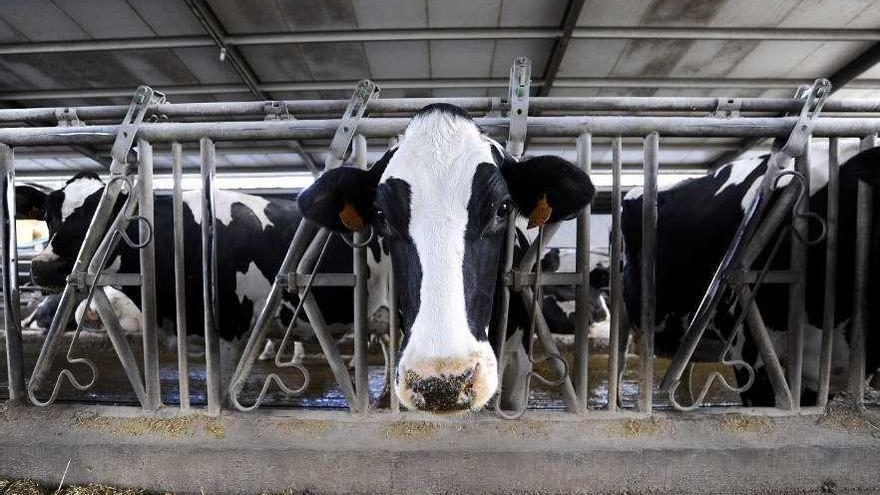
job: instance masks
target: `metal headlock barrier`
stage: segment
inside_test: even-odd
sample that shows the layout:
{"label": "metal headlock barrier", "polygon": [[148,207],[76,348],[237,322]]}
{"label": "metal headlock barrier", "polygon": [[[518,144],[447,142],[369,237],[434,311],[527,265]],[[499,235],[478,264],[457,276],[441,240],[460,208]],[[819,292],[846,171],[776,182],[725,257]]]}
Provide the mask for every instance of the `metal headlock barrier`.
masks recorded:
{"label": "metal headlock barrier", "polygon": [[[129,107],[109,106],[0,110],[0,186],[3,293],[9,397],[42,406],[53,403],[64,385],[87,391],[98,380],[98,367],[75,349],[81,327],[76,327],[60,373],[50,375],[62,350],[63,334],[79,293],[94,303],[134,393],[145,411],[162,407],[159,377],[153,234],[152,145],[171,142],[173,182],[174,274],[180,409],[190,410],[186,316],[184,249],[182,204],[182,143],[198,143],[201,157],[202,200],[201,253],[208,414],[219,414],[225,403],[244,412],[259,408],[273,383],[284,395],[297,396],[309,387],[309,371],[303,364],[280,357],[292,343],[292,329],[301,311],[307,319],[351,412],[369,413],[366,247],[374,234],[368,231],[344,239],[353,249],[354,273],[318,273],[331,233],[304,219],[299,225],[232,374],[224,376],[218,331],[217,226],[215,212],[216,141],[331,140],[324,171],[339,167],[348,153],[355,166],[366,168],[366,138],[384,139],[392,147],[414,113],[429,103],[446,102],[462,107],[488,135],[507,138],[507,151],[518,158],[524,151],[527,137],[576,137],[578,167],[590,174],[594,138],[610,138],[612,146],[611,314],[608,359],[608,411],[618,411],[623,336],[628,332],[622,301],[621,174],[624,136],[643,139],[641,334],[639,350],[639,412],[653,410],[655,271],[657,260],[657,200],[661,137],[756,137],[777,139],[763,182],[716,273],[660,386],[679,410],[699,407],[709,387],[717,383],[739,392],[718,374],[710,376],[691,405],[678,404],[674,395],[723,291],[732,289],[745,309],[738,318],[735,334],[746,324],[768,369],[779,409],[796,410],[800,407],[806,254],[807,238],[810,138],[830,138],[828,206],[822,237],[826,240],[826,273],[836,275],[839,187],[838,138],[861,137],[863,148],[873,147],[880,127],[880,100],[853,99],[827,100],[828,82],[820,79],[791,98],[530,98],[531,65],[527,59],[517,59],[511,69],[509,95],[503,98],[379,99],[376,84],[362,80],[349,100],[171,104],[149,87],[138,88]],[[33,370],[25,370],[20,322],[15,216],[15,146],[112,145],[110,175]],[[505,332],[496,343],[503,389],[512,391],[508,408],[494,402],[497,415],[517,419],[527,411],[532,380],[560,389],[567,410],[580,415],[588,411],[590,206],[577,216],[576,267],[572,273],[544,273],[541,268],[541,253],[560,225],[540,226],[535,240],[514,265],[515,223],[509,219],[503,261],[502,288],[494,301],[500,310],[499,329],[506,329],[511,298],[520,298],[530,317],[525,340],[529,365],[523,373],[506,367]],[[864,396],[868,265],[873,211],[871,185],[858,183],[857,234],[856,271],[849,391],[860,402]],[[353,378],[310,288],[322,286],[353,287]],[[576,286],[575,358],[570,364],[562,355],[539,307],[545,285]],[[788,369],[783,371],[754,298],[762,283],[789,284],[790,328]],[[260,391],[252,403],[240,396],[252,377],[255,363],[286,291],[295,292],[299,301],[269,373],[256,388]],[[108,285],[141,286],[143,359],[137,360],[101,287]],[[825,316],[821,351],[819,407],[824,407],[829,385],[835,304],[833,276],[825,277]],[[791,268],[782,272],[752,267],[792,212]],[[103,273],[109,255],[121,242],[140,250],[140,274]],[[400,333],[394,276],[389,281],[390,330],[386,354],[386,381],[392,378]],[[718,361],[753,371],[750,364],[728,358],[732,335]],[[783,175],[795,176],[772,205],[768,200]],[[279,373],[292,367],[302,377],[296,385],[287,384]],[[86,381],[68,369],[69,364],[85,365],[91,372]],[[125,229],[136,221],[141,237],[130,240]],[[399,412],[397,398],[391,392],[390,411]],[[542,360],[551,371],[548,377],[537,371]],[[782,170],[790,158],[796,159],[795,170]],[[123,207],[114,214],[114,205],[124,196]],[[50,383],[49,396],[41,392]]]}

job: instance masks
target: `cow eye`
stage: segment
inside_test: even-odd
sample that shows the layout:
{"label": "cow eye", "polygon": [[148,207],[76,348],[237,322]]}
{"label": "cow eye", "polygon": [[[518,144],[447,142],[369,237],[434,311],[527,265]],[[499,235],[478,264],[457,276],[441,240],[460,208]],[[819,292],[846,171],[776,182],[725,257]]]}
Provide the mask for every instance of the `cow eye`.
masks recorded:
{"label": "cow eye", "polygon": [[374,221],[375,225],[379,228],[381,233],[385,235],[390,235],[391,231],[385,212],[379,207],[375,207],[374,212]]}
{"label": "cow eye", "polygon": [[503,201],[498,207],[496,211],[496,218],[499,220],[506,220],[510,213],[510,205],[509,201]]}

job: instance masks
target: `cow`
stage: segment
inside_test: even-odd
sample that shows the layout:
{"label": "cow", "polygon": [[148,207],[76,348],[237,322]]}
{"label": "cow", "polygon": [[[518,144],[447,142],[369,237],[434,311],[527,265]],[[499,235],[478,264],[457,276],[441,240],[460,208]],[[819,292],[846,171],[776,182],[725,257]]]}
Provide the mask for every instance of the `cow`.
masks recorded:
{"label": "cow", "polygon": [[[104,286],[102,289],[116,314],[121,328],[127,332],[136,332],[140,330],[141,312],[134,302],[121,291],[111,286]],[[22,328],[26,328],[44,331],[49,329],[60,302],[61,296],[57,293],[47,295],[39,300],[31,313],[21,323]],[[83,296],[74,312],[74,319],[68,322],[67,329],[73,330],[85,318],[82,329],[92,331],[104,331],[104,326],[97,313],[96,308],[92,302],[87,310],[85,306],[85,299]]]}
{"label": "cow", "polygon": [[[655,353],[660,356],[673,356],[689,322],[766,172],[769,155],[734,161],[698,178],[688,179],[659,191],[657,231]],[[880,147],[856,154],[840,167],[840,202],[833,365],[832,386],[842,380],[848,360],[850,333],[848,325],[853,313],[853,286],[856,231],[856,190],[859,179],[880,186]],[[809,246],[806,280],[806,323],[804,331],[803,391],[802,403],[813,404],[818,390],[818,360],[821,337],[825,272],[825,241]],[[640,189],[633,189],[624,198],[622,210],[624,303],[631,322],[640,322],[640,290],[642,198]],[[757,293],[757,304],[768,327],[777,353],[783,362],[787,359],[786,337],[788,310],[788,290],[786,285],[766,284]],[[732,357],[755,364],[755,381],[750,389],[741,393],[743,404],[753,406],[774,406],[775,397],[765,368],[750,333],[744,331],[734,343]],[[721,340],[731,335],[735,313],[730,301],[724,298],[713,316],[713,320],[694,356],[694,361],[718,361]],[[827,211],[827,153],[814,153],[811,161],[809,203],[810,210],[824,217]],[[877,273],[880,268],[880,224],[880,195],[873,195],[874,234],[870,252],[871,270],[868,300],[876,300],[880,294]],[[790,240],[786,239],[770,269],[788,269]],[[880,353],[868,352],[867,371],[876,369]],[[880,342],[877,332],[869,332],[867,349],[877,349]],[[735,371],[739,386],[746,385],[748,371],[736,366]],[[870,306],[868,329],[876,327],[879,313]],[[783,176],[779,185],[787,187],[792,177]],[[770,199],[776,202],[780,193],[778,189]],[[811,236],[815,237],[819,229],[813,224]]]}
{"label": "cow", "polygon": [[586,173],[565,160],[552,156],[533,157],[517,161],[481,130],[464,110],[449,104],[434,104],[421,109],[412,119],[397,147],[387,152],[370,171],[344,167],[326,172],[298,196],[300,211],[307,218],[327,228],[340,232],[374,230],[389,244],[401,313],[402,345],[394,380],[394,390],[404,407],[438,413],[481,409],[498,390],[497,358],[491,344],[498,311],[493,311],[493,302],[500,283],[499,277],[506,227],[511,214],[522,214],[532,226],[572,218],[592,200],[595,189]]}
{"label": "cow", "polygon": [[[242,338],[248,331],[256,313],[261,309],[301,217],[293,199],[268,198],[219,189],[215,196],[218,236],[218,310],[217,329],[226,366],[236,357]],[[55,290],[64,284],[83,241],[89,224],[104,190],[104,183],[96,173],[82,172],[73,176],[58,190],[40,194],[38,189],[30,188],[17,200],[19,211],[30,212],[30,217],[44,219],[49,227],[50,238],[45,248],[31,260],[31,275],[34,285]],[[185,191],[183,195],[183,228],[185,251],[186,332],[194,336],[203,332],[201,257],[201,196],[199,191]],[[154,241],[156,245],[156,299],[158,323],[173,322],[175,314],[173,259],[172,197],[158,194],[155,201]],[[337,332],[351,325],[353,313],[351,304],[339,304],[352,298],[352,289],[343,287],[314,287],[313,291],[331,330]],[[387,256],[368,256],[370,296],[368,310],[372,313],[387,305],[384,291],[377,289],[387,283]],[[353,270],[351,248],[337,236],[330,240],[323,271],[342,272]],[[121,243],[110,256],[104,272],[139,272],[139,252]],[[282,326],[289,322],[297,303],[296,295],[285,291],[279,319]],[[139,287],[125,287],[121,290],[136,307],[140,306]],[[311,335],[303,313],[298,322],[297,336]],[[125,311],[116,308],[122,322],[130,323]],[[136,239],[137,225],[130,225],[129,236]],[[104,292],[119,292],[109,286]],[[53,313],[43,309],[44,317]],[[172,323],[162,326],[174,328]]]}

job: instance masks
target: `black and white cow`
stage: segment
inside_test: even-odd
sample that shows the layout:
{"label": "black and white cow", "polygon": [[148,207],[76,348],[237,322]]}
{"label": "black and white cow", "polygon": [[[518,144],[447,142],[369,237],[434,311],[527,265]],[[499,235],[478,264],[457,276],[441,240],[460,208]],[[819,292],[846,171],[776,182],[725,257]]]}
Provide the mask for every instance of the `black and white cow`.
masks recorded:
{"label": "black and white cow", "polygon": [[[657,237],[655,353],[669,357],[676,351],[687,325],[758,187],[766,170],[767,156],[733,162],[699,178],[686,180],[660,191],[658,195],[658,232]],[[863,180],[875,186],[880,185],[880,147],[860,153],[847,161],[840,167],[840,204],[834,347],[832,385],[842,382],[848,357],[849,323],[853,309],[853,285],[856,230],[856,190],[858,181]],[[804,404],[813,404],[818,386],[818,365],[823,309],[825,241],[809,247],[808,256],[805,339],[803,368]],[[625,245],[624,270],[624,301],[631,322],[640,322],[641,190],[632,190],[623,201],[622,227]],[[787,357],[786,334],[788,310],[788,288],[782,284],[766,284],[759,290],[757,302],[781,360]],[[741,396],[746,405],[773,406],[774,396],[766,372],[749,333],[745,331],[734,347],[734,356],[756,364],[756,382]],[[715,313],[712,328],[707,331],[694,359],[698,361],[718,361],[721,338],[729,336],[734,322],[730,302],[724,300]],[[825,153],[812,153],[809,209],[824,217],[827,210],[827,147]],[[880,237],[875,234],[872,243],[869,300],[874,302],[880,295],[877,272],[880,268]],[[880,355],[875,351],[880,343],[877,331],[868,333],[868,370],[876,369]],[[782,268],[788,266],[789,244],[786,240],[773,267]],[[874,232],[880,232],[880,195],[874,195]],[[870,305],[869,330],[877,325],[880,312]],[[737,379],[742,385],[747,378],[745,371],[737,370]],[[790,181],[791,177],[783,177],[780,184]]]}
{"label": "black and white cow", "polygon": [[[290,199],[265,198],[233,191],[218,190],[215,198],[219,244],[218,248],[219,306],[218,331],[227,352],[238,348],[238,340],[250,329],[255,313],[261,309],[300,218],[296,202]],[[32,204],[21,204],[19,208],[47,221],[51,238],[45,249],[32,259],[31,267],[34,285],[50,288],[62,286],[84,239],[86,231],[105,185],[95,173],[78,173],[60,189],[41,196],[32,190],[26,192]],[[200,237],[201,199],[199,190],[183,192],[184,205],[185,283],[188,333],[197,335],[203,331],[202,290]],[[171,197],[157,196],[155,202],[155,227],[158,322],[174,321],[175,308],[172,247],[173,235]],[[314,294],[331,329],[351,327],[352,306],[339,301],[351,301],[351,288],[315,287]],[[377,289],[387,283],[387,257],[374,248],[372,256],[368,256],[368,266],[371,270],[369,311],[374,312],[385,305],[385,291]],[[330,244],[322,270],[343,272],[352,270],[351,250],[342,240],[334,237]],[[139,271],[139,253],[121,244],[111,257],[105,271],[130,273]],[[283,323],[289,322],[296,303],[295,295],[286,292],[280,316]],[[122,289],[139,307],[140,299],[139,288]],[[122,322],[130,311],[116,311]],[[125,296],[116,298],[127,308]],[[136,226],[130,226],[130,234],[134,239]]]}
{"label": "black and white cow", "polygon": [[432,411],[473,410],[482,408],[498,390],[497,361],[490,343],[494,297],[499,284],[499,267],[508,217],[516,210],[527,216],[532,224],[571,218],[590,202],[595,190],[586,173],[558,157],[537,157],[517,162],[504,152],[503,148],[484,134],[464,111],[448,104],[428,105],[414,116],[397,148],[390,151],[369,172],[345,167],[327,172],[298,197],[303,216],[335,231],[359,230],[371,224],[389,245],[401,309],[404,337],[395,382],[395,392],[407,408]]}

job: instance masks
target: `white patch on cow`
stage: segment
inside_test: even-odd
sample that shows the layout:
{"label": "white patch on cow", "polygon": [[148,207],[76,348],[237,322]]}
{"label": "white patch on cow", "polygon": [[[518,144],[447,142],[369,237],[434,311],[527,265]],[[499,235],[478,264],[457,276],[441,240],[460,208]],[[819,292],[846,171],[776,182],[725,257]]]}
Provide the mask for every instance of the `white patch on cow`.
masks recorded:
{"label": "white patch on cow", "polygon": [[[493,392],[497,387],[496,359],[489,343],[477,341],[471,333],[467,320],[463,274],[465,244],[464,240],[473,178],[478,164],[495,162],[485,138],[471,122],[456,116],[435,112],[427,116],[414,118],[407,129],[404,138],[383,174],[381,183],[395,177],[408,183],[411,193],[409,233],[419,257],[421,268],[420,306],[411,329],[408,343],[401,358],[400,370],[416,370],[423,375],[421,368],[433,362],[456,362],[456,368],[443,371],[431,370],[427,373],[461,373],[463,368],[481,362],[479,382],[484,389]],[[398,394],[406,407],[414,408],[402,391],[403,386],[399,384]],[[490,398],[479,393],[477,408]]]}
{"label": "white patch on cow", "polygon": [[262,273],[253,261],[249,265],[246,273],[236,271],[236,282],[235,291],[238,298],[239,302],[243,302],[245,297],[254,303],[255,315],[262,306],[267,296],[271,289],[271,283]]}
{"label": "white patch on cow", "polygon": [[117,255],[113,260],[103,271],[109,273],[118,273],[121,266],[121,255]]}
{"label": "white patch on cow", "polygon": [[643,193],[643,188],[640,186],[631,188],[624,197],[624,201],[635,200],[641,197]]}
{"label": "white patch on cow", "polygon": [[[804,342],[802,364],[802,384],[809,390],[818,391],[820,375],[819,370],[823,329],[805,323],[804,328]],[[846,373],[849,360],[849,344],[846,339],[845,331],[849,323],[849,319],[838,325],[834,330],[831,361],[831,383],[830,389],[832,393],[842,390],[846,384]],[[784,367],[788,360],[788,332],[769,330],[771,340],[781,363]],[[763,365],[763,360],[759,359],[757,366]]]}
{"label": "white patch on cow", "polygon": [[76,209],[83,205],[86,199],[95,192],[104,187],[103,182],[98,179],[87,177],[82,177],[64,187],[64,199],[61,208],[61,218],[62,222],[68,218]]}
{"label": "white patch on cow", "polygon": [[[270,201],[261,197],[228,190],[217,190],[215,196],[215,218],[227,227],[232,221],[232,205],[241,204],[249,209],[257,218],[260,222],[262,229],[274,224],[268,217],[265,211]],[[182,199],[192,214],[196,223],[200,225],[202,216],[201,209],[202,194],[200,190],[183,192]]]}
{"label": "white patch on cow", "polygon": [[715,173],[716,178],[725,169],[730,169],[730,174],[724,184],[723,183],[715,193],[715,196],[720,195],[725,189],[739,185],[765,160],[760,157],[738,160],[727,164],[718,169]]}
{"label": "white patch on cow", "polygon": [[[102,288],[109,301],[122,329],[127,332],[138,332],[141,328],[141,312],[132,300],[119,290],[111,286],[104,286]],[[85,309],[85,299],[78,306],[75,311],[75,320],[78,325],[82,319]],[[89,305],[89,310],[97,314],[97,308],[93,300]],[[95,329],[103,332],[103,327]]]}
{"label": "white patch on cow", "polygon": [[52,240],[54,240],[54,235],[52,239],[41,252],[32,258],[32,262],[50,262],[57,261],[60,257],[54,253],[52,245]]}
{"label": "white patch on cow", "polygon": [[378,251],[380,254],[378,263],[374,258],[372,249],[367,249],[367,264],[369,271],[369,277],[367,283],[368,304],[367,311],[368,316],[372,316],[383,307],[388,309],[389,305],[389,299],[390,267],[391,269],[390,257],[383,252],[380,244]]}

